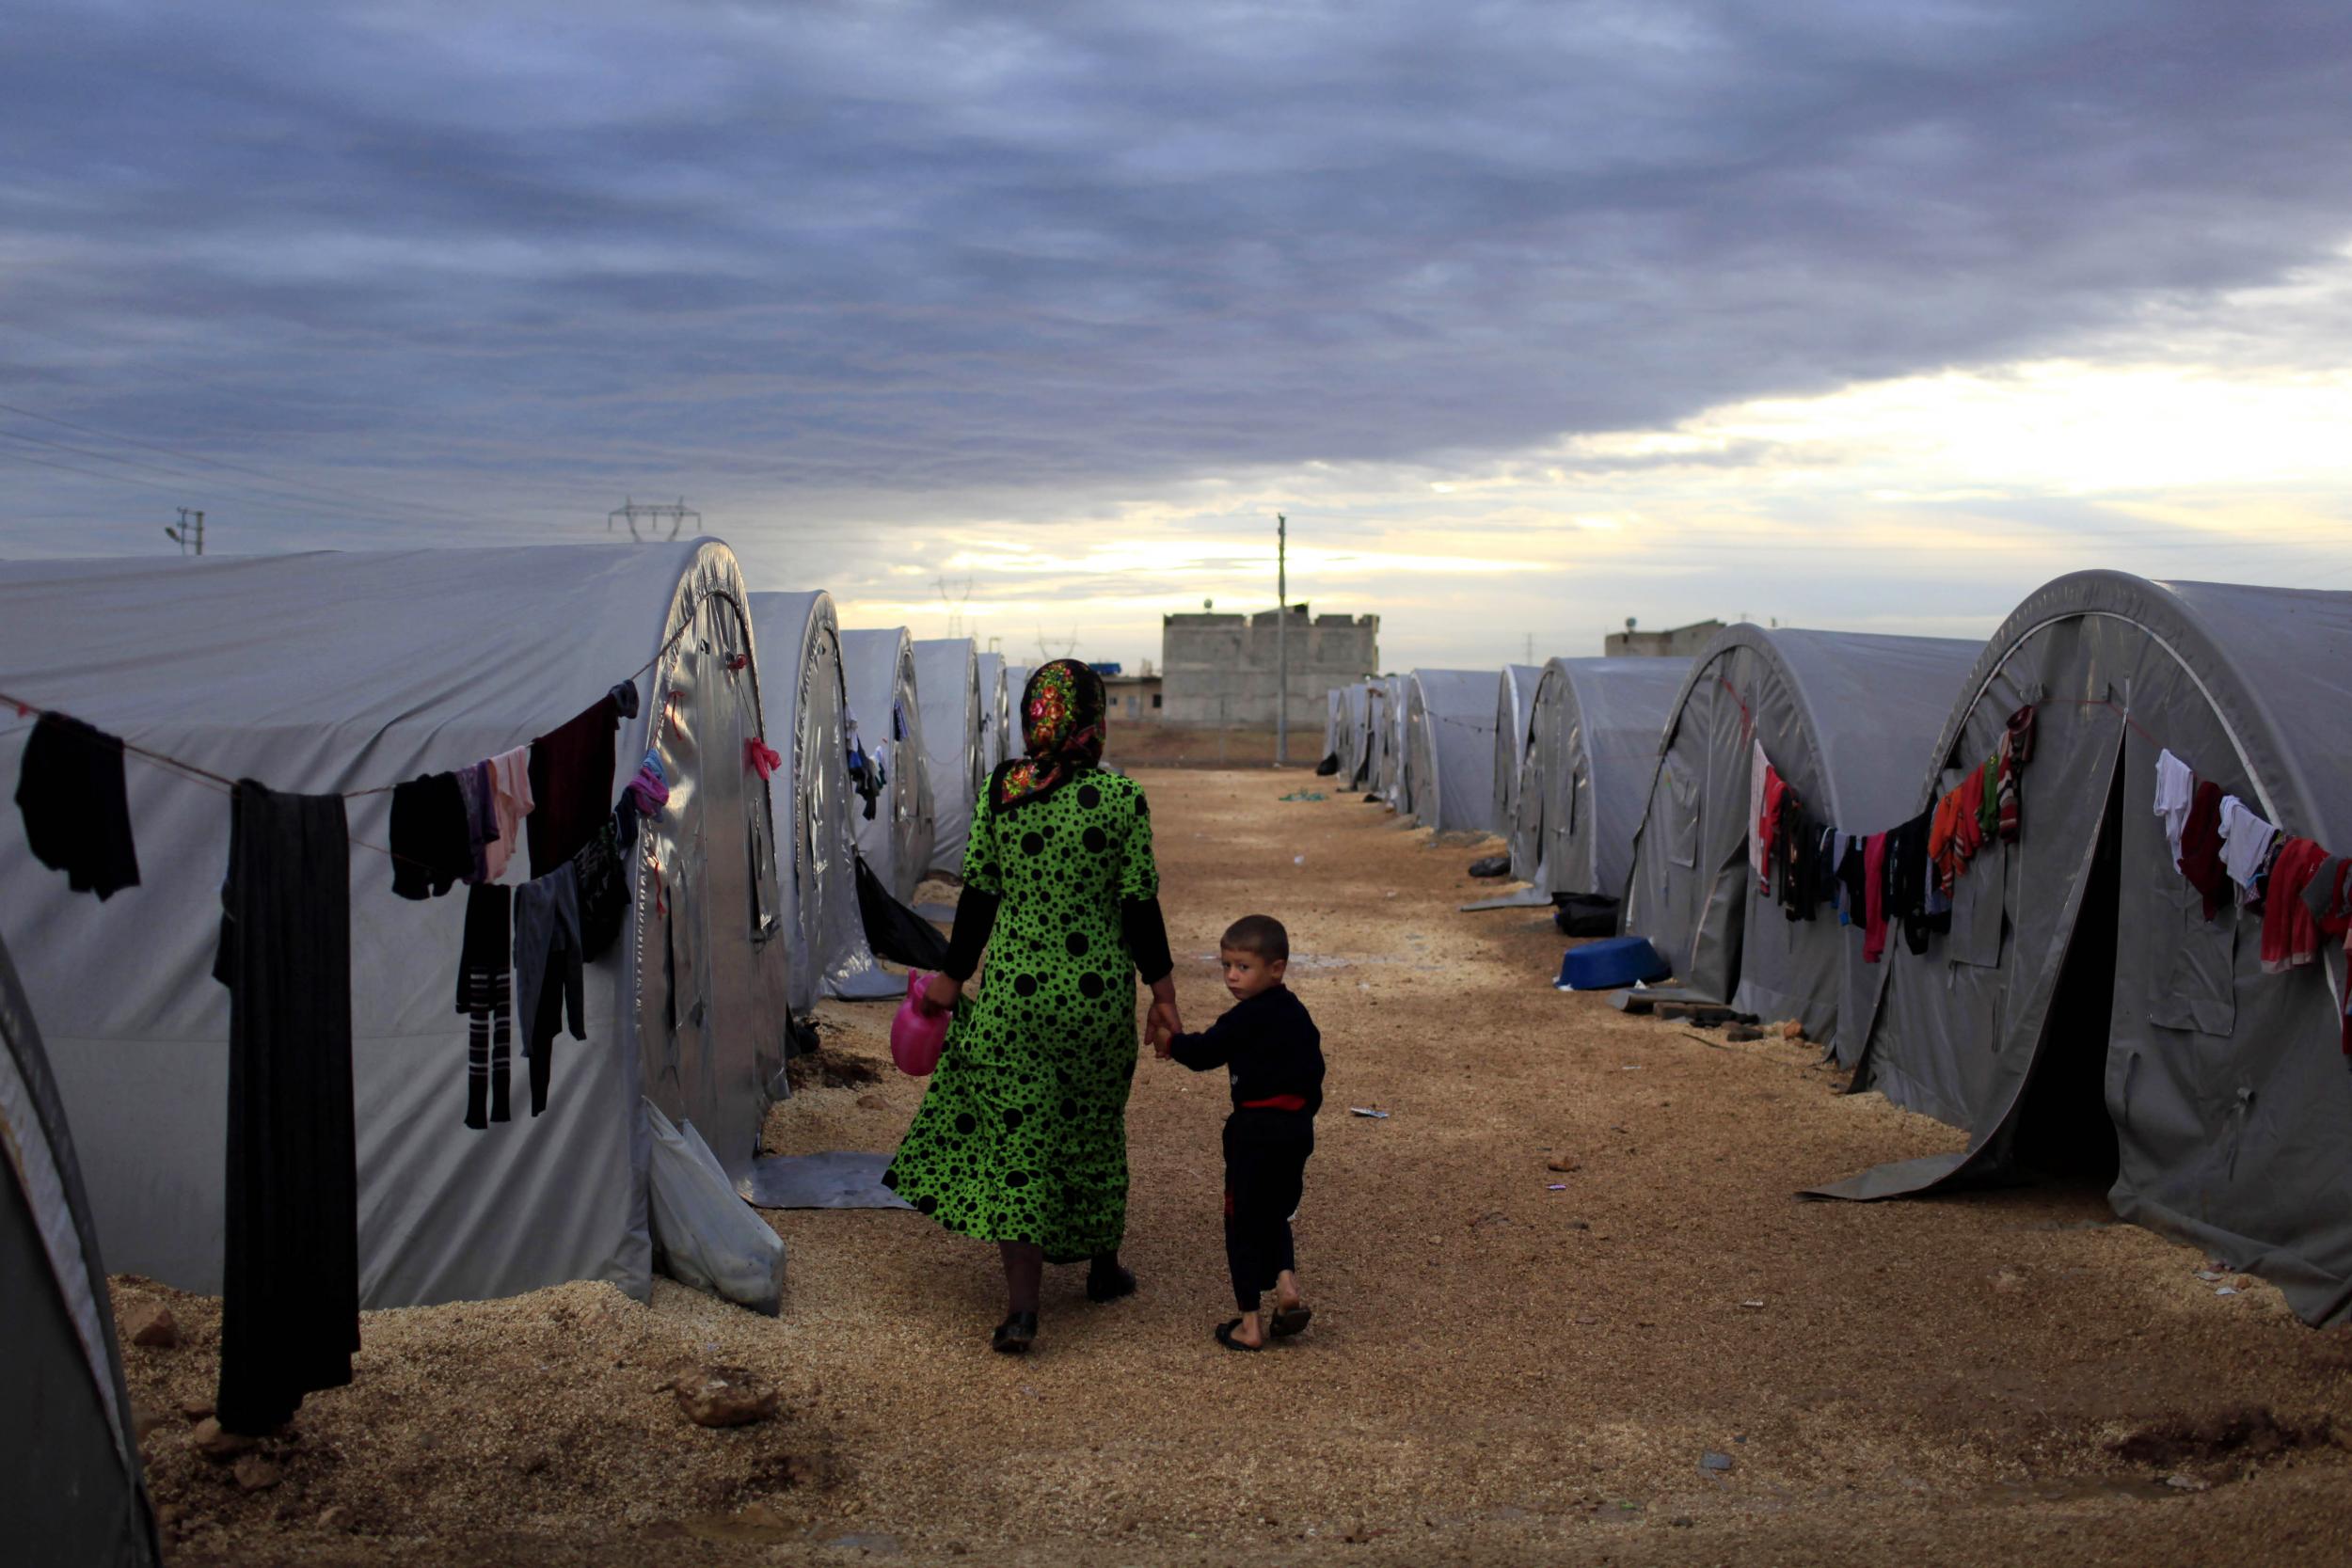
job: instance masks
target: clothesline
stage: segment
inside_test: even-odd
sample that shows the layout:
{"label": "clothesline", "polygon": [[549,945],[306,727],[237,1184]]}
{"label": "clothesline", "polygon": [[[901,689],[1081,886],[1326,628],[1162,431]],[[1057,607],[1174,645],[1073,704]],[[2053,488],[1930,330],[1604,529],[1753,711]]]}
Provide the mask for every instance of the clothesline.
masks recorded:
{"label": "clothesline", "polygon": [[[236,781],[184,760],[125,739],[120,742],[124,752],[158,767],[227,792],[233,790]],[[657,649],[654,655],[624,679],[629,685],[656,667],[692,626],[699,603],[691,604],[677,629]],[[64,712],[7,692],[0,692],[0,701],[14,708],[20,718],[34,718],[55,713],[64,717]],[[399,786],[391,784],[340,791],[341,798],[348,800],[390,793]]]}

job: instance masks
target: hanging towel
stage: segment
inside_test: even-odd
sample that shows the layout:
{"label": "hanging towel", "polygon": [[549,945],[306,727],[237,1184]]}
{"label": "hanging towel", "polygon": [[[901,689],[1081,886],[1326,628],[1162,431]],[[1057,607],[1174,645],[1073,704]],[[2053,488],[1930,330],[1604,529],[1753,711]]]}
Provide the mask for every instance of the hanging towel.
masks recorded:
{"label": "hanging towel", "polygon": [[474,863],[470,825],[464,794],[454,773],[425,774],[395,787],[392,793],[389,845],[393,863],[393,892],[401,897],[419,900],[444,895],[460,880],[470,879]]}
{"label": "hanging towel", "polygon": [[2195,786],[2190,809],[2185,822],[2178,863],[2183,874],[2202,895],[2204,918],[2210,922],[2219,911],[2229,886],[2229,875],[2221,856],[2220,810],[2223,797],[2218,785],[2209,781],[2200,781]]}
{"label": "hanging towel", "polygon": [[349,847],[342,799],[282,795],[246,779],[232,788],[230,846],[215,977],[230,990],[223,1291],[217,1418],[230,1432],[262,1435],[284,1424],[310,1391],[347,1385],[359,1341],[356,1150],[350,996]]}
{"label": "hanging towel", "polygon": [[1886,918],[1883,893],[1887,834],[1879,833],[1867,836],[1863,841],[1863,886],[1865,904],[1865,936],[1864,959],[1867,964],[1880,962],[1884,948]]}
{"label": "hanging towel", "polygon": [[484,883],[469,889],[456,989],[456,1011],[469,1017],[468,1093],[465,1125],[478,1130],[510,1119],[511,1002],[510,948],[512,889],[501,884]]}
{"label": "hanging towel", "polygon": [[2275,974],[2312,963],[2318,957],[2319,927],[2303,895],[2327,855],[2325,848],[2312,840],[2287,835],[2280,847],[2272,867],[2265,897],[2261,937],[2261,962],[2265,974]]}
{"label": "hanging towel", "polygon": [[2219,807],[2220,856],[2224,868],[2246,895],[2241,902],[2259,901],[2259,879],[2268,866],[2270,852],[2278,836],[2277,829],[2254,813],[2234,796],[2223,797]]}
{"label": "hanging towel", "polygon": [[501,877],[516,849],[525,820],[535,807],[529,778],[530,750],[528,746],[516,748],[489,760],[488,767],[493,788],[497,836],[485,848],[488,877],[493,879]]}
{"label": "hanging towel", "polygon": [[22,755],[16,800],[22,814],[28,846],[42,864],[66,873],[72,892],[94,892],[103,902],[122,888],[138,885],[140,877],[128,813],[121,739],[63,714],[44,713],[38,720]]}
{"label": "hanging towel", "polygon": [[[614,732],[623,714],[617,698],[610,694],[551,733],[535,738],[531,744],[526,784],[535,804],[525,822],[531,874],[541,878],[568,863],[590,839],[611,807],[615,768]],[[634,702],[635,687],[626,688]]]}

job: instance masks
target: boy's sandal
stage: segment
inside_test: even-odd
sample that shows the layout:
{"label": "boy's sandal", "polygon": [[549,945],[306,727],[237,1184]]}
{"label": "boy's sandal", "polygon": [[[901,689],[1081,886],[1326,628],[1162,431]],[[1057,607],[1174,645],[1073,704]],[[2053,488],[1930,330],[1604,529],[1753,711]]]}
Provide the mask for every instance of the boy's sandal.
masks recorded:
{"label": "boy's sandal", "polygon": [[1312,1317],[1312,1308],[1303,1303],[1293,1307],[1277,1308],[1269,1316],[1269,1329],[1274,1337],[1293,1337],[1304,1331],[1309,1325]]}
{"label": "boy's sandal", "polygon": [[1240,1340],[1233,1335],[1243,1320],[1236,1318],[1216,1326],[1213,1332],[1216,1341],[1229,1350],[1254,1354],[1263,1350],[1263,1345],[1253,1345]]}

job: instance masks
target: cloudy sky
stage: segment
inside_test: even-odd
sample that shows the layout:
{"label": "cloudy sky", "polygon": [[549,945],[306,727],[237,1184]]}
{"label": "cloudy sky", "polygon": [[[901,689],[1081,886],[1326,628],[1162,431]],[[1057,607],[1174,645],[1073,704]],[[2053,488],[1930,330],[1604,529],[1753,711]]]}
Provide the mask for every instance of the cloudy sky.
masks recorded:
{"label": "cloudy sky", "polygon": [[1273,514],[1292,518],[1294,593],[1323,610],[1378,610],[1391,663],[1494,665],[1525,653],[1597,653],[1605,628],[1742,614],[1784,623],[1980,636],[2040,580],[2075,567],[2352,587],[2352,7],[2233,0],[1259,5],[863,0],[829,4],[272,5],[12,1],[0,38],[0,556],[160,552],[176,506],[203,505],[215,551],[529,541],[602,543],[622,499],[686,499],[765,586],[831,588],[850,622],[944,629],[948,600],[1017,658],[1073,639],[1092,657],[1154,657],[1162,612],[1271,602]]}

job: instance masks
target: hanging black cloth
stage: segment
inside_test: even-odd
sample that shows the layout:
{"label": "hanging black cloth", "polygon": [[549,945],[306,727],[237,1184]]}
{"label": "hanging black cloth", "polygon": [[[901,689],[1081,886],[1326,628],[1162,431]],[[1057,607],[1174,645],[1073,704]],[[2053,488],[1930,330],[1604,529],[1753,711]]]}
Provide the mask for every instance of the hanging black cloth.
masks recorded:
{"label": "hanging black cloth", "polygon": [[1915,957],[1926,953],[1930,933],[1949,930],[1949,910],[1931,915],[1927,909],[1928,886],[1934,872],[1926,852],[1933,814],[1924,813],[1888,832],[1882,866],[1883,911],[1888,922],[1899,922],[1905,945]]}
{"label": "hanging black cloth", "polygon": [[628,878],[628,867],[614,822],[607,821],[574,859],[583,962],[595,962],[609,949],[622,930],[629,900]]}
{"label": "hanging black cloth", "polygon": [[391,799],[389,846],[393,863],[393,893],[416,901],[447,894],[457,881],[469,879],[473,868],[472,833],[462,790],[454,773],[441,772],[419,777],[395,787]]}
{"label": "hanging black cloth", "polygon": [[139,885],[140,878],[128,814],[120,739],[66,715],[46,712],[40,717],[23,752],[16,800],[22,814],[28,846],[42,864],[66,872],[73,892],[94,892],[103,902],[121,888]]}
{"label": "hanging black cloth", "polygon": [[611,812],[615,768],[615,731],[621,719],[635,717],[640,709],[635,683],[626,681],[556,730],[532,739],[527,770],[535,806],[524,823],[532,876],[542,878],[567,862],[591,841],[600,821]]}
{"label": "hanging black cloth", "polygon": [[284,1424],[308,1392],[351,1383],[350,1358],[359,1347],[355,1117],[353,1097],[347,826],[341,798],[282,795],[247,779],[234,785],[230,858],[215,975],[230,992],[224,1278],[217,1418],[230,1432],[261,1435]]}
{"label": "hanging black cloth", "polygon": [[947,965],[950,945],[936,927],[895,898],[859,857],[855,857],[855,879],[861,917],[867,941],[876,956],[913,968],[937,971]]}
{"label": "hanging black cloth", "polygon": [[485,1130],[491,1121],[509,1121],[512,1032],[512,990],[509,966],[512,889],[501,883],[481,883],[469,889],[455,997],[455,1010],[469,1017],[466,1127]]}

